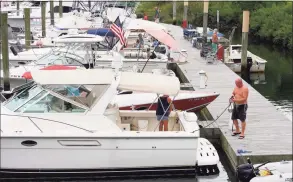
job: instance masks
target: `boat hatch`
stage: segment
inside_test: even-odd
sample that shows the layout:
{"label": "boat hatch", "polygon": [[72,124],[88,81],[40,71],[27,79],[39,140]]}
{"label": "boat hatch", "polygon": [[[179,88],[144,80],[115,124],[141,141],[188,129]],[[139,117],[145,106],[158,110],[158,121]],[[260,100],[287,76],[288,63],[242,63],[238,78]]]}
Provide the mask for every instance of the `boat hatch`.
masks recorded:
{"label": "boat hatch", "polygon": [[94,104],[101,96],[110,85],[49,85],[41,86],[35,84],[25,89],[10,99],[4,106],[8,109],[14,112],[27,113],[83,113],[93,106]]}

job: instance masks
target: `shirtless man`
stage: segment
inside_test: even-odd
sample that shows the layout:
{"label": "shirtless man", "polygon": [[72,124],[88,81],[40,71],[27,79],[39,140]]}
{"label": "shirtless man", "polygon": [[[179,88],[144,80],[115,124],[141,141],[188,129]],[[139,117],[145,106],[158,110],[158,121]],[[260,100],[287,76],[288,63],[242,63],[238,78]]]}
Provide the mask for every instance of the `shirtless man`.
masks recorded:
{"label": "shirtless man", "polygon": [[[249,92],[249,91],[247,87],[243,85],[242,80],[243,79],[239,78],[235,80],[235,83],[236,87],[234,89],[232,94],[233,96],[231,100],[233,103],[234,101],[234,108],[232,112],[232,119],[234,124],[236,128],[236,131],[231,135],[234,136],[239,135],[240,133],[239,139],[243,139],[245,136],[244,134],[246,126],[246,121],[245,123],[246,117],[246,112],[248,107],[247,104],[247,100]],[[242,131],[240,131],[237,119],[241,120],[241,125]]]}

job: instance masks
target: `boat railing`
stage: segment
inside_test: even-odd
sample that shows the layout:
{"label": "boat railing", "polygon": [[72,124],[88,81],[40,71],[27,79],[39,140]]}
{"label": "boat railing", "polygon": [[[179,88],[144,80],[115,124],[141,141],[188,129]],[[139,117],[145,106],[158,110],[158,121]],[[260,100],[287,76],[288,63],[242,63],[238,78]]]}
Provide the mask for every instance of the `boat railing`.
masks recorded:
{"label": "boat railing", "polygon": [[[6,116],[10,117],[8,116],[15,117],[21,117],[29,119],[39,130],[39,131],[43,133],[43,132],[39,126],[32,120],[34,119],[38,119],[51,122],[57,123],[65,125],[79,129],[85,131],[89,133],[94,133],[93,131],[83,128],[82,127],[67,123],[64,122],[51,119],[38,117],[32,116],[19,115],[15,114],[7,114],[1,113],[1,116]],[[3,132],[3,130],[0,131]]]}

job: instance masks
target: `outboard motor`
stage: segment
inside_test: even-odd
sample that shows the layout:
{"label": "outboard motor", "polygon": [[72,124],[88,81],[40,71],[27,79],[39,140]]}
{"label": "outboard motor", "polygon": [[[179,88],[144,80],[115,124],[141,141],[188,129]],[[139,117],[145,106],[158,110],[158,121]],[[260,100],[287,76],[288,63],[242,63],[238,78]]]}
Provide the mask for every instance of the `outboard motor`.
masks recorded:
{"label": "outboard motor", "polygon": [[19,55],[18,54],[14,47],[12,46],[10,46],[10,49],[15,56]]}
{"label": "outboard motor", "polygon": [[254,172],[254,168],[252,164],[250,163],[246,163],[248,164],[243,164],[238,166],[236,170],[236,174],[239,181],[240,180],[242,182],[249,182],[252,178],[256,177],[255,173]]}

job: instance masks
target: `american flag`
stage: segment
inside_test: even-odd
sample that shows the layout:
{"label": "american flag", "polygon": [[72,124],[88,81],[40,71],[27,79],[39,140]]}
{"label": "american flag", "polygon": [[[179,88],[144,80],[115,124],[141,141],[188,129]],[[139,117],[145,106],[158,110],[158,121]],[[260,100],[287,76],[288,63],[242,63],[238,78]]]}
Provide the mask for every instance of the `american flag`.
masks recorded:
{"label": "american flag", "polygon": [[114,22],[110,27],[110,30],[118,37],[120,41],[123,46],[126,46],[126,40],[124,36],[124,32],[122,28],[122,25],[120,21],[119,16],[118,16],[116,20]]}

